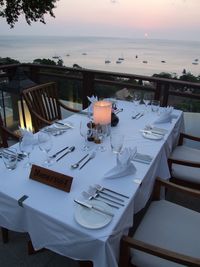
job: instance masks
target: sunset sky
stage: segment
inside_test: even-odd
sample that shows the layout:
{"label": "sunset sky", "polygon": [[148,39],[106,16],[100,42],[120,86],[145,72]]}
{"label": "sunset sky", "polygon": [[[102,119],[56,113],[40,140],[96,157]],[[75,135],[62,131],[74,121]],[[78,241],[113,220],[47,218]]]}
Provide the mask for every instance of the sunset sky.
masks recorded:
{"label": "sunset sky", "polygon": [[94,36],[117,37],[143,38],[158,39],[166,39],[193,40],[200,41],[200,0],[61,0],[56,3],[57,7],[54,11],[56,18],[54,19],[48,16],[45,17],[48,24],[34,23],[29,27],[22,18],[13,29],[11,29],[1,17],[0,28],[0,35],[54,35],[77,36]]}

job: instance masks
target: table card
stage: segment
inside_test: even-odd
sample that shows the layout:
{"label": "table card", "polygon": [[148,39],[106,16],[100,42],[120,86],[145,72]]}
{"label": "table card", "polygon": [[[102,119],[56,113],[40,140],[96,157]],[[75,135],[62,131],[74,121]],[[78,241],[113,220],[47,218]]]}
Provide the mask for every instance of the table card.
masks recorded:
{"label": "table card", "polygon": [[56,188],[62,190],[66,192],[70,192],[71,185],[72,183],[73,177],[56,172],[36,165],[32,165],[32,166],[29,178],[39,182]]}

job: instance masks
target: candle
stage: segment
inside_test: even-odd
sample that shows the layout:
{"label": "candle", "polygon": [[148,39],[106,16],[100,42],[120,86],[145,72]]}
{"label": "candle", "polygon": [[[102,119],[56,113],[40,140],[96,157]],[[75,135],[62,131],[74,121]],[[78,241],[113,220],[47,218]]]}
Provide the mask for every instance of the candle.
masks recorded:
{"label": "candle", "polygon": [[93,112],[94,122],[95,124],[106,125],[111,123],[111,115],[112,103],[107,101],[98,101],[94,103],[94,108]]}

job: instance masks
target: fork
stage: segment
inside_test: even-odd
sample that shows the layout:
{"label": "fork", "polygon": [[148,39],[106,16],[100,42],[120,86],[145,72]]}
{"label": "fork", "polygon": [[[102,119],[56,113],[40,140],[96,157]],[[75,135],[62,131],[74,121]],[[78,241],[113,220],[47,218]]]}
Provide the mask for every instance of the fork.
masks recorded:
{"label": "fork", "polygon": [[110,194],[106,192],[102,191],[104,190],[100,190],[96,187],[93,187],[91,186],[89,187],[93,189],[97,191],[96,192],[100,193],[114,199],[121,202],[124,202],[124,199],[119,198],[113,195],[114,194]]}
{"label": "fork", "polygon": [[94,195],[92,196],[96,198],[97,197],[98,197],[103,199],[107,201],[109,201],[120,206],[124,206],[125,205],[109,198],[105,197],[101,195],[100,194],[96,189],[90,186],[89,191],[88,189],[89,194]]}
{"label": "fork", "polygon": [[101,191],[106,190],[114,194],[116,194],[123,197],[128,198],[129,198],[129,197],[118,192],[112,190],[108,188],[102,187],[101,185],[97,184],[95,184],[95,187],[98,191],[103,192]]}
{"label": "fork", "polygon": [[[119,209],[119,207],[105,201],[100,199],[97,199],[97,197],[91,194],[85,191],[82,192],[83,197],[85,197],[85,198],[90,200],[94,199],[102,202],[114,208]],[[98,197],[101,198],[99,195]]]}

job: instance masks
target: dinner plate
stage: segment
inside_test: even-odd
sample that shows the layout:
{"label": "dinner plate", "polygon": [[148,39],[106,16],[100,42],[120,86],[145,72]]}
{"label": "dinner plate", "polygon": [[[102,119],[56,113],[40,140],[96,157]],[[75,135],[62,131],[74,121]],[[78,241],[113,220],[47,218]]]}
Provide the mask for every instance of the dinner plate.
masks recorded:
{"label": "dinner plate", "polygon": [[56,123],[55,122],[54,127],[61,130],[72,128],[73,128],[73,124],[70,122],[64,122],[63,125],[58,123]]}
{"label": "dinner plate", "polygon": [[148,139],[157,140],[161,140],[163,137],[163,135],[157,134],[146,132],[142,132],[143,137],[147,138]]}
{"label": "dinner plate", "polygon": [[[82,226],[89,229],[98,229],[104,227],[109,224],[112,219],[112,217],[108,215],[102,213],[93,209],[90,209],[77,204],[75,210],[75,220]],[[107,211],[112,212],[112,208],[105,203],[100,201],[95,200],[91,200],[87,202],[89,203],[102,208],[106,210]]]}

